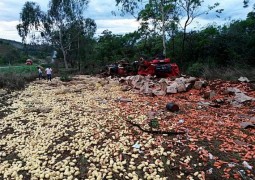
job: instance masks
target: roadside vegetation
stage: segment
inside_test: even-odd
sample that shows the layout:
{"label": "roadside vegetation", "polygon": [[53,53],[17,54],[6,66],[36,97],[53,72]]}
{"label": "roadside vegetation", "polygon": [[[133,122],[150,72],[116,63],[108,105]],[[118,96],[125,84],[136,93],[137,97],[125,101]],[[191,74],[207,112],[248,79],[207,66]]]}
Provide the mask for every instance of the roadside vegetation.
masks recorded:
{"label": "roadside vegetation", "polygon": [[0,70],[0,88],[6,88],[12,90],[19,90],[24,88],[26,84],[36,79],[37,75],[37,71],[36,66],[28,66],[25,65],[21,66],[17,66],[11,67],[13,66],[7,67],[1,67]]}

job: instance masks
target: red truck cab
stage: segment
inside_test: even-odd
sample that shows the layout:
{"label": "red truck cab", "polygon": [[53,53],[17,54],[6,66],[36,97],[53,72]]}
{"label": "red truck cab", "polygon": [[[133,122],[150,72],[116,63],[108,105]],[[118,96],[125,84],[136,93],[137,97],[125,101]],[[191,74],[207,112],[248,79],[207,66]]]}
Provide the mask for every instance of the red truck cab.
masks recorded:
{"label": "red truck cab", "polygon": [[32,65],[33,63],[34,62],[30,59],[27,59],[26,61],[26,65]]}

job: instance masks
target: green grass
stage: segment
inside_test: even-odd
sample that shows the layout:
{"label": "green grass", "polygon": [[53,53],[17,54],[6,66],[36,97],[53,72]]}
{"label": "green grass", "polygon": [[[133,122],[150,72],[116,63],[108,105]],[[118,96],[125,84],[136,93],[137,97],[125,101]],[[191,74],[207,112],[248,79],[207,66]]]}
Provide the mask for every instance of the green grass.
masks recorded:
{"label": "green grass", "polygon": [[36,65],[24,65],[22,66],[12,66],[0,67],[0,74],[5,73],[9,73],[22,74],[33,73],[37,72],[37,68]]}

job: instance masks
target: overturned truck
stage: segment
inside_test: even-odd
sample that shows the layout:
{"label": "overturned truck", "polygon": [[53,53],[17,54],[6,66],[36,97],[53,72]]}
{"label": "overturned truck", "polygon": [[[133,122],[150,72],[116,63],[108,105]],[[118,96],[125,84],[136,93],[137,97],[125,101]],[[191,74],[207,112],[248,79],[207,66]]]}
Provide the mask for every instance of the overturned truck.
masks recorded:
{"label": "overturned truck", "polygon": [[118,62],[107,66],[104,73],[107,75],[126,76],[135,75],[140,74],[138,75],[148,76],[148,75],[160,77],[173,77],[178,76],[180,75],[180,71],[178,65],[175,63],[171,63],[170,58],[158,59],[151,60],[151,61],[141,58],[139,59],[141,60],[130,63],[123,61]]}

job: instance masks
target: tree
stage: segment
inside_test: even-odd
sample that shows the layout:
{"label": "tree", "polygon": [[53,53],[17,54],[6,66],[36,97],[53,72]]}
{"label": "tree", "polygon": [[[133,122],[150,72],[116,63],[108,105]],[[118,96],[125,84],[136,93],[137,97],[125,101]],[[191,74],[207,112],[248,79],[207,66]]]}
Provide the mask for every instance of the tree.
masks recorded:
{"label": "tree", "polygon": [[[219,3],[215,3],[213,6],[209,6],[208,9],[204,10],[201,11],[201,8],[204,2],[203,0],[177,0],[177,5],[179,13],[179,18],[182,19],[186,19],[184,20],[184,24],[183,26],[180,24],[183,29],[182,49],[182,53],[181,64],[183,63],[183,59],[184,55],[186,38],[187,26],[189,26],[194,20],[196,18],[202,15],[208,14],[208,13],[219,5]],[[216,11],[220,13],[224,10],[220,9],[222,10],[218,10]]]}
{"label": "tree", "polygon": [[142,7],[143,0],[116,0],[116,6],[117,6],[121,5],[121,9],[122,15],[123,15],[128,12],[129,13],[134,16],[136,16],[136,13],[137,15],[139,11],[136,10],[141,8],[139,7]]}
{"label": "tree", "polygon": [[76,22],[74,22],[70,30],[70,33],[72,37],[77,36],[76,32],[81,32],[78,36],[77,41],[72,42],[71,45],[71,51],[69,51],[70,63],[73,68],[74,66],[75,64],[76,66],[74,59],[77,59],[78,61],[77,65],[78,63],[79,70],[81,70],[81,60],[84,60],[93,59],[89,57],[92,53],[94,45],[95,40],[93,38],[94,35],[97,27],[95,21],[92,19],[88,18],[84,21],[82,21],[78,23]]}
{"label": "tree", "polygon": [[145,29],[142,27],[146,27],[149,28],[151,24],[153,28],[153,29],[150,31],[156,34],[161,32],[162,40],[163,54],[166,55],[166,30],[174,26],[170,25],[174,22],[173,21],[177,20],[175,12],[175,0],[151,0],[147,1],[139,0],[116,0],[117,4],[118,5],[116,6],[121,5],[121,10],[122,14],[129,13],[133,15],[134,17],[136,14],[134,13],[137,13],[137,20],[142,20],[141,24],[142,28],[140,28],[140,30]]}
{"label": "tree", "polygon": [[[67,57],[70,50],[71,52],[71,45],[73,42],[77,42],[80,36],[83,32],[84,28],[74,28],[74,24],[78,24],[80,26],[85,25],[84,21],[86,21],[83,16],[83,12],[88,4],[88,0],[51,0],[49,3],[49,8],[46,13],[41,10],[38,4],[34,2],[26,2],[20,14],[21,23],[17,27],[19,35],[22,36],[24,43],[29,34],[34,39],[38,39],[39,42],[48,42],[56,48],[62,52],[64,63],[66,69],[68,68],[68,64]],[[93,33],[90,35],[94,35]]]}
{"label": "tree", "polygon": [[102,33],[102,35],[98,37],[96,49],[97,51],[97,59],[98,59],[100,64],[103,66],[109,63],[112,63],[121,59],[126,55],[123,52],[125,48],[124,47],[122,35],[118,35],[112,34],[112,32],[108,30],[104,30]]}
{"label": "tree", "polygon": [[176,17],[175,4],[175,0],[150,0],[145,6],[145,8],[139,12],[138,16],[138,20],[143,20],[142,25],[145,21],[148,25],[151,21],[153,26],[154,32],[159,31],[157,32],[162,32],[162,41],[163,51],[163,55],[166,55],[166,30],[172,27],[170,24],[174,23],[174,21],[178,19],[174,18]]}
{"label": "tree", "polygon": [[[188,25],[192,23],[194,19],[202,15],[208,14],[208,13],[219,5],[219,3],[215,3],[214,5],[210,6],[205,10],[201,10],[204,2],[203,0],[151,0],[147,1],[139,0],[116,0],[117,5],[121,5],[121,9],[122,13],[126,12],[134,15],[139,9],[139,16],[143,20],[147,21],[147,23],[152,20],[154,27],[160,25],[161,28],[159,29],[162,33],[163,50],[163,54],[166,54],[166,49],[165,45],[166,43],[165,34],[165,30],[172,31],[173,37],[176,32],[176,27],[177,29],[176,23],[180,23],[178,24],[181,25],[181,19],[185,19],[184,21],[184,25],[179,27],[183,28],[182,49],[182,56],[184,53],[187,30]],[[220,13],[224,10],[222,9],[215,11]],[[183,59],[183,55],[180,61],[182,65]],[[142,6],[145,9],[140,10]],[[145,2],[145,5],[141,4]]]}

